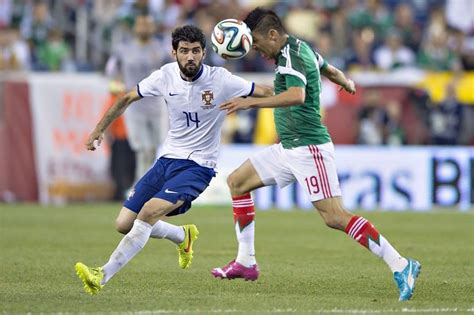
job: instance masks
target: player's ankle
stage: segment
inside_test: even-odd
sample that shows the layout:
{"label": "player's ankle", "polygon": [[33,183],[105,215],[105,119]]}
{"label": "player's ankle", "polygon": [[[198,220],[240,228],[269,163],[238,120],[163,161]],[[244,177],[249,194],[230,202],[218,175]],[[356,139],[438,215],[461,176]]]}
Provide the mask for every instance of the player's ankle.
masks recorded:
{"label": "player's ankle", "polygon": [[244,266],[245,267],[249,268],[255,265],[256,263],[256,261],[255,256],[239,256],[236,258],[236,262]]}

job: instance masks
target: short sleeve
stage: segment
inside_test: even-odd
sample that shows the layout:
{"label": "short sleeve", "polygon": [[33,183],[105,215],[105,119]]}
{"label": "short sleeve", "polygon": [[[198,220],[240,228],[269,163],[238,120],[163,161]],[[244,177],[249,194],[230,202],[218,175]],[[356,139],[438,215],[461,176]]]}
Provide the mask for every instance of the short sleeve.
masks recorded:
{"label": "short sleeve", "polygon": [[321,70],[327,67],[328,65],[328,64],[319,53],[315,52],[316,58],[316,60],[318,64],[320,70]]}
{"label": "short sleeve", "polygon": [[141,81],[137,84],[137,92],[140,97],[162,96],[163,82],[164,82],[163,77],[163,72],[161,69],[153,72],[146,78]]}
{"label": "short sleeve", "polygon": [[255,87],[255,83],[244,79],[238,76],[236,76],[227,71],[228,70],[222,69],[224,70],[223,77],[223,88],[228,98],[240,97],[244,96],[244,97],[252,95]]}

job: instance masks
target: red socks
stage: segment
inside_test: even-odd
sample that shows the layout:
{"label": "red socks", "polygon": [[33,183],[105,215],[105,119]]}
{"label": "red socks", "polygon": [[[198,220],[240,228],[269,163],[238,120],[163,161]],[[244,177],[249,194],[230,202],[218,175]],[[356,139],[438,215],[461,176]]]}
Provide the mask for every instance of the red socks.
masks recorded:
{"label": "red socks", "polygon": [[234,223],[238,222],[240,230],[241,231],[254,220],[255,214],[254,204],[250,193],[240,196],[236,197],[232,197],[232,202],[234,219]]}
{"label": "red socks", "polygon": [[368,243],[369,238],[380,246],[380,235],[376,228],[367,220],[365,218],[357,216],[353,216],[348,224],[345,229],[345,232],[351,237],[362,245],[370,250]]}

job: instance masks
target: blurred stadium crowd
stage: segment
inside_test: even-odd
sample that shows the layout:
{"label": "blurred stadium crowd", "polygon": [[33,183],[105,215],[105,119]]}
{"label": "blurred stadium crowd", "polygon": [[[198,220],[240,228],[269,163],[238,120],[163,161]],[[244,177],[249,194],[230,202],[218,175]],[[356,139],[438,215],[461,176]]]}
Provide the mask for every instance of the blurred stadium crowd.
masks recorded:
{"label": "blurred stadium crowd", "polygon": [[[0,0],[0,71],[59,71],[72,72],[105,71],[107,62],[117,47],[131,41],[134,36],[134,24],[137,16],[150,15],[156,25],[155,37],[165,55],[163,62],[171,61],[170,33],[176,26],[188,23],[197,24],[209,35],[217,21],[227,18],[243,18],[249,10],[259,5],[270,7],[283,17],[289,32],[309,41],[327,61],[343,70],[388,72],[405,67],[458,74],[474,70],[474,2],[470,0],[307,0],[285,1],[229,0],[216,1],[199,0]],[[455,81],[447,89],[447,98],[436,106],[431,106],[425,96],[413,94],[414,99],[421,105],[418,112],[430,135],[417,142],[407,142],[400,119],[401,107],[396,104],[385,104],[377,93],[364,94],[363,105],[356,115],[359,122],[354,142],[364,144],[471,144],[474,137],[461,135],[473,132],[472,128],[465,131],[462,123],[464,106],[452,91]],[[247,72],[273,72],[273,62],[263,59],[252,51],[244,60],[226,62],[213,53],[207,53],[206,63],[227,67],[230,71]],[[255,142],[255,132],[256,111],[241,112],[226,138],[228,142],[245,143]]]}
{"label": "blurred stadium crowd", "polygon": [[[474,7],[470,0],[414,0],[410,1],[388,0],[314,0],[278,1],[228,0],[214,1],[202,0],[44,0],[1,0],[0,5],[0,70],[64,71],[89,71],[102,70],[108,57],[115,46],[133,37],[133,23],[137,15],[148,14],[155,18],[157,39],[161,40],[164,48],[170,51],[169,34],[177,25],[188,23],[198,24],[208,35],[217,21],[231,17],[242,18],[251,9],[257,5],[269,6],[285,19],[289,32],[308,40],[330,62],[342,69],[368,69],[389,70],[400,67],[414,66],[429,70],[442,71],[474,70]],[[233,70],[247,72],[273,70],[272,64],[262,60],[254,53],[243,60],[226,64]],[[225,62],[209,53],[207,63],[221,65]]]}

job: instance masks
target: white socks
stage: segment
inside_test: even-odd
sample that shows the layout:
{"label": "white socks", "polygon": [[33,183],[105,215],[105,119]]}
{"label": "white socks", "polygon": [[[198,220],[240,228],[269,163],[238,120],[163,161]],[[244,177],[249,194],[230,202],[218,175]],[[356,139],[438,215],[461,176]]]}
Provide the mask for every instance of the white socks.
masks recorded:
{"label": "white socks", "polygon": [[407,266],[408,262],[405,258],[401,256],[391,244],[380,234],[379,237],[380,246],[374,242],[368,242],[370,251],[379,257],[383,259],[386,264],[388,265],[392,272],[400,272]]}
{"label": "white socks", "polygon": [[152,226],[146,222],[136,219],[132,228],[128,234],[124,236],[115,250],[111,255],[109,260],[102,268],[104,272],[104,277],[101,284],[105,284],[133,258],[137,253],[143,249],[149,238],[152,230]]}
{"label": "white socks", "polygon": [[254,241],[255,227],[255,221],[253,221],[245,227],[241,232],[240,229],[239,224],[240,223],[236,222],[235,227],[237,238],[239,243],[238,250],[238,254],[236,260],[237,262],[246,267],[250,267],[256,264],[255,253]]}
{"label": "white socks", "polygon": [[109,261],[102,267],[104,273],[104,277],[101,284],[105,284],[133,258],[145,245],[150,237],[161,239],[167,239],[178,245],[184,241],[185,236],[183,228],[180,226],[173,225],[163,221],[159,221],[152,226],[146,222],[136,219],[130,232],[124,236],[115,250],[110,257]]}
{"label": "white socks", "polygon": [[160,220],[153,225],[150,237],[158,239],[165,239],[169,240],[178,245],[184,241],[185,237],[184,229],[180,226],[177,226]]}

